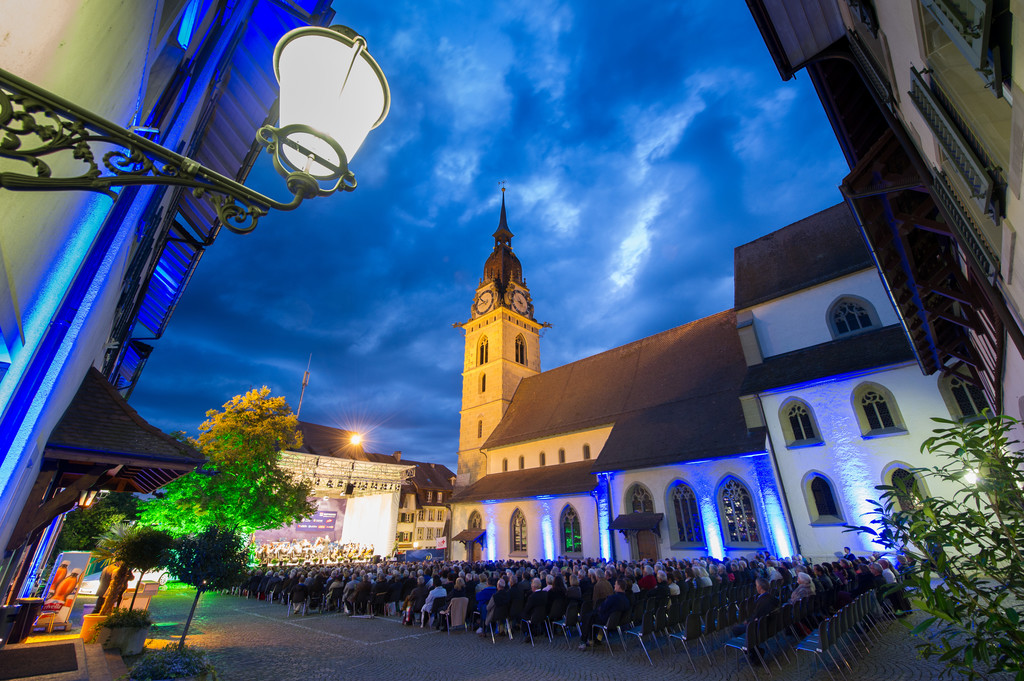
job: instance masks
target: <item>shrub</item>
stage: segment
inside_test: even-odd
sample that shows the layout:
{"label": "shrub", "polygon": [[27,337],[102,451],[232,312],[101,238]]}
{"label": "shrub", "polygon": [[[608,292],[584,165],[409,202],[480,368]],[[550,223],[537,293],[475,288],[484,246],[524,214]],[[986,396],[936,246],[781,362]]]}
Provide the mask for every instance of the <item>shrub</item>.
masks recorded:
{"label": "shrub", "polygon": [[132,610],[125,608],[115,608],[108,617],[99,624],[99,627],[108,628],[147,628],[152,626],[153,622],[147,610]]}
{"label": "shrub", "polygon": [[149,681],[206,675],[212,679],[217,679],[216,674],[208,659],[206,651],[192,647],[180,647],[171,645],[161,650],[149,650],[135,663],[129,674],[130,681]]}

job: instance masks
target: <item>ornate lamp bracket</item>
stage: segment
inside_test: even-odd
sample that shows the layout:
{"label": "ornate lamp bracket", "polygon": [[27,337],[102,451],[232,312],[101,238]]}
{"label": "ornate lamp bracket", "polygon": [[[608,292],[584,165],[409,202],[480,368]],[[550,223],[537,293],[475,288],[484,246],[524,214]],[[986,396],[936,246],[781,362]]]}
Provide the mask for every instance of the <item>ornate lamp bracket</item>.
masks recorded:
{"label": "ornate lamp bracket", "polygon": [[[0,164],[0,187],[14,191],[95,191],[116,199],[115,187],[147,185],[172,185],[191,189],[195,197],[209,201],[223,226],[236,233],[251,233],[259,219],[272,209],[286,211],[295,210],[305,199],[356,189],[355,175],[348,170],[346,156],[337,142],[305,126],[261,127],[255,137],[274,158],[274,167],[285,177],[292,199],[286,203],[272,199],[206,167],[40,88],[0,68],[0,157],[25,164],[30,172],[12,172],[5,169],[12,164]],[[327,142],[342,161],[337,165],[331,164],[288,139],[293,132],[309,133]],[[282,160],[283,146],[289,146],[332,173],[318,178],[307,172],[289,169]],[[75,175],[75,160],[82,172]]]}

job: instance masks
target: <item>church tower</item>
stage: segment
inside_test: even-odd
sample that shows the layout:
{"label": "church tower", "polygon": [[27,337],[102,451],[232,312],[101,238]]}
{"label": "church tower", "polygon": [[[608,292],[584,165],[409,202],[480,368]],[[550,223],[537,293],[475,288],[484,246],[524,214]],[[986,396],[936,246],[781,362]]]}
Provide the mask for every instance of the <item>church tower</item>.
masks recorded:
{"label": "church tower", "polygon": [[460,488],[476,482],[487,473],[486,457],[480,449],[503,416],[520,381],[524,378],[540,372],[539,331],[542,325],[535,320],[531,296],[522,274],[522,267],[511,246],[512,234],[507,224],[503,187],[502,202],[498,228],[493,235],[495,242],[493,250],[484,265],[484,273],[472,302],[470,319],[462,325],[465,335],[465,347],[458,469],[456,487]]}

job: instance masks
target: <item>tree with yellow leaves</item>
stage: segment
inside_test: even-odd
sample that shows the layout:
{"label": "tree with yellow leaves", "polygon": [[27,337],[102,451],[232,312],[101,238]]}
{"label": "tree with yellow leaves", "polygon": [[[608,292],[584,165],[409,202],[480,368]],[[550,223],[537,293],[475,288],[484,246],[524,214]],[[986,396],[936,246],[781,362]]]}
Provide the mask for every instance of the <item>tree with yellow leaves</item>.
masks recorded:
{"label": "tree with yellow leaves", "polygon": [[297,432],[298,421],[283,397],[271,397],[269,388],[265,386],[234,397],[219,410],[208,410],[198,438],[191,442],[210,459],[203,471],[188,474],[167,485],[154,499],[143,504],[140,522],[166,529],[176,536],[197,533],[212,526],[233,530],[243,534],[282,527],[312,515],[316,508],[307,500],[312,492],[312,481],[296,481],[278,466],[281,451],[301,448],[301,433]]}

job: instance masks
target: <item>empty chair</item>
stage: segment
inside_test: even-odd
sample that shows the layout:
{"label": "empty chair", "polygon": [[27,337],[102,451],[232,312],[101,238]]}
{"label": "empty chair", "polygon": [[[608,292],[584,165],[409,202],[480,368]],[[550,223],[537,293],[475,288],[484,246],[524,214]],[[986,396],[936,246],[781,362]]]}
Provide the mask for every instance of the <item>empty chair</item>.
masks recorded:
{"label": "empty chair", "polygon": [[580,623],[580,609],[581,605],[579,601],[572,601],[568,603],[565,612],[564,617],[551,622],[552,632],[556,627],[561,629],[565,637],[568,645],[571,641],[571,630],[575,628],[579,632]]}
{"label": "empty chair", "polygon": [[603,632],[605,641],[607,643],[610,654],[612,653],[612,649],[610,635],[612,632],[616,633],[623,644],[624,651],[625,653],[625,642],[623,638],[620,626],[622,618],[622,612],[618,611],[613,611],[609,616],[607,621],[604,625],[596,624],[592,624],[592,635],[595,637],[598,631]]}
{"label": "empty chair", "polygon": [[451,599],[447,608],[443,613],[446,618],[446,630],[449,635],[453,628],[466,627],[466,618],[469,600],[467,597],[457,597]]}
{"label": "empty chair", "polygon": [[[660,647],[655,636],[655,611],[649,610],[643,614],[641,625],[632,627],[623,633],[628,636],[635,636],[640,644],[643,651],[652,667],[653,662],[644,642],[645,637],[650,636],[656,646]],[[623,642],[625,650],[625,638]]]}
{"label": "empty chair", "polygon": [[703,640],[703,634],[701,618],[697,613],[689,613],[686,617],[683,624],[683,631],[676,633],[669,634],[669,644],[674,639],[682,642],[684,650],[696,673],[697,670],[688,648],[688,643],[692,641],[698,641],[703,649],[706,657],[709,654]]}

